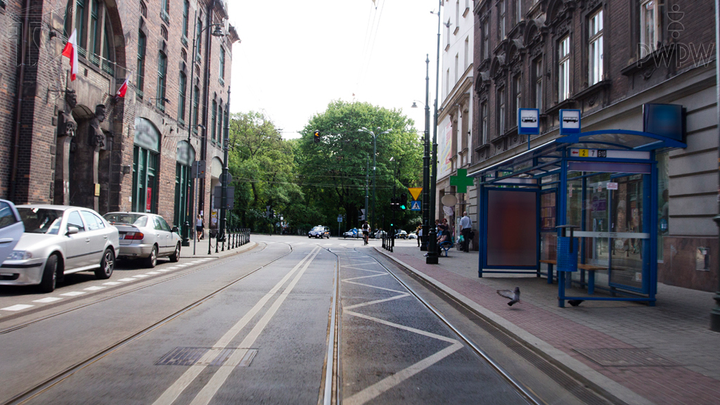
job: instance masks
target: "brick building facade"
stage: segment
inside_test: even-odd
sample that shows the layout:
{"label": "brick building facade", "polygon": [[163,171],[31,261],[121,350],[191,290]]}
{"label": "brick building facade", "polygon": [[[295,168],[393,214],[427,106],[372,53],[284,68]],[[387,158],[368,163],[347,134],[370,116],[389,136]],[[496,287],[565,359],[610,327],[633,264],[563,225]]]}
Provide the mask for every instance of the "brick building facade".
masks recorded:
{"label": "brick building facade", "polygon": [[[87,206],[102,213],[115,210],[156,212],[181,229],[196,211],[206,213],[206,226],[210,225],[212,187],[218,184],[223,163],[222,139],[228,122],[232,44],[240,39],[228,20],[226,0],[165,0],[154,2],[139,0],[119,2],[108,0],[20,0],[6,2],[0,13],[0,53],[17,64],[8,63],[0,67],[0,180],[0,195],[17,203],[48,203]],[[60,55],[74,30],[79,48],[79,66],[76,79],[71,81],[69,59]],[[191,178],[191,166],[195,159],[207,162],[204,177],[195,182]],[[116,97],[116,92],[128,76],[129,88],[124,98]]]}
{"label": "brick building facade", "polygon": [[717,169],[718,137],[715,25],[717,11],[712,0],[475,0],[474,64],[475,68],[471,171],[477,171],[528,150],[528,136],[518,136],[517,108],[536,108],[540,110],[540,135],[531,139],[530,146],[540,145],[559,137],[559,114],[561,109],[580,109],[583,131],[619,129],[643,131],[643,105],[650,103],[680,104],[686,109],[686,149],[667,150],[655,154],[660,177],[658,199],[662,212],[658,214],[664,222],[659,228],[658,280],[665,283],[709,291],[716,289],[719,250],[716,225],[718,173]]}

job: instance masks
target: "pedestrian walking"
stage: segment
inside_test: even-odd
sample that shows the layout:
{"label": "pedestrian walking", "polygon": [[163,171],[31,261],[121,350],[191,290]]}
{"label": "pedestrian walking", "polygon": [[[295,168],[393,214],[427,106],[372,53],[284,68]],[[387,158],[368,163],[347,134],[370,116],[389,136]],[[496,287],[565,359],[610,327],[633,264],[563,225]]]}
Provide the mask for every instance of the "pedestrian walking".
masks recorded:
{"label": "pedestrian walking", "polygon": [[418,247],[420,247],[421,243],[422,235],[422,223],[421,223],[417,225],[416,231]]}
{"label": "pedestrian walking", "polygon": [[196,221],[196,235],[197,241],[204,239],[204,227],[202,215],[198,215]]}
{"label": "pedestrian walking", "polygon": [[471,238],[472,230],[472,223],[471,219],[467,216],[467,212],[463,211],[463,216],[460,221],[461,234],[463,238],[462,247],[462,251],[469,252],[469,243]]}

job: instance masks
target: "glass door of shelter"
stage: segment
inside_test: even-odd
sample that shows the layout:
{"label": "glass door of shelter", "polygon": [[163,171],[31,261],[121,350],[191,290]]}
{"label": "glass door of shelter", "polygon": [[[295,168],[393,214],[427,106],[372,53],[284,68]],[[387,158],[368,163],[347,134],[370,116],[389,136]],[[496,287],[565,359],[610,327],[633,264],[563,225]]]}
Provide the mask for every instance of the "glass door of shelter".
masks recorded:
{"label": "glass door of shelter", "polygon": [[645,218],[646,202],[645,196],[646,190],[645,186],[649,176],[638,174],[611,175],[607,172],[585,177],[574,182],[581,183],[584,190],[582,204],[569,204],[570,212],[575,207],[582,206],[580,218],[574,215],[582,225],[582,230],[575,235],[583,238],[581,257],[586,264],[597,266],[595,283],[597,287],[616,288],[638,292],[645,292],[644,279],[645,260],[649,259],[649,246],[650,236]]}

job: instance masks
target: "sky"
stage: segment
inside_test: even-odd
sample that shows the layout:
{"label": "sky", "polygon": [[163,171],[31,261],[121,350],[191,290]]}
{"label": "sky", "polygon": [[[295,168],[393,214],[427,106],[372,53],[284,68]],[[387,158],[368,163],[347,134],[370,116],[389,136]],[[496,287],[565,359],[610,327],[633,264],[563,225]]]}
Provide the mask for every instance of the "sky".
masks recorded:
{"label": "sky", "polygon": [[[232,48],[231,113],[261,112],[281,130],[285,139],[295,138],[313,116],[323,113],[331,102],[337,100],[367,102],[376,106],[398,110],[415,121],[415,129],[424,130],[426,58],[430,58],[430,104],[432,108],[435,91],[438,20],[437,16],[438,0],[273,0],[228,0],[230,23],[234,26],[241,40]],[[410,108],[415,100],[419,108]]]}

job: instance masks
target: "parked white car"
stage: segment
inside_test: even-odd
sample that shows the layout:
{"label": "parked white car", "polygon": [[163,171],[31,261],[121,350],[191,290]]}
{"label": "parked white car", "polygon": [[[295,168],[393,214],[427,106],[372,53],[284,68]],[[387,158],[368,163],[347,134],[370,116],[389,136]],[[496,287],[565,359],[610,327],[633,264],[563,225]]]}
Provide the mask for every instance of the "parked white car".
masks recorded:
{"label": "parked white car", "polygon": [[25,231],[13,251],[0,267],[0,285],[39,285],[41,291],[50,292],[54,290],[57,282],[61,282],[64,275],[84,271],[93,271],[98,279],[110,278],[114,269],[116,253],[119,246],[118,231],[93,210],[81,207],[31,204],[16,207],[24,224]]}
{"label": "parked white car", "polygon": [[24,225],[15,205],[10,201],[0,199],[0,266],[6,258],[11,255],[12,252],[22,236],[24,232]]}
{"label": "parked white car", "polygon": [[112,212],[104,214],[104,218],[118,229],[119,233],[120,250],[117,255],[119,259],[142,259],[147,267],[156,267],[158,257],[169,257],[171,262],[177,262],[180,256],[181,248],[181,238],[176,227],[171,229],[166,220],[160,215],[148,213],[130,212]]}

